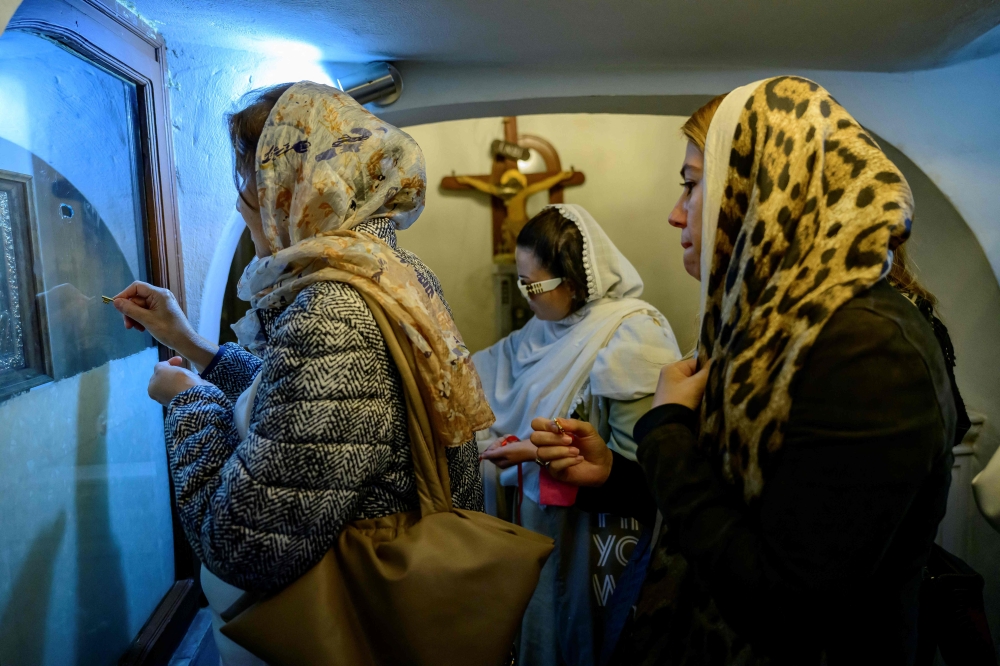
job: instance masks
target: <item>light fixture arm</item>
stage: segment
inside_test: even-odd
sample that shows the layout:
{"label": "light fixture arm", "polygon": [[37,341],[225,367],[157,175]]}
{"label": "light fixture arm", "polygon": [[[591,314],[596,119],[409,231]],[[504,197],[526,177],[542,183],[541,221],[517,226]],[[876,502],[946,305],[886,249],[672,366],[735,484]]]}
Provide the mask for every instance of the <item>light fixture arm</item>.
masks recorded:
{"label": "light fixture arm", "polygon": [[337,87],[350,95],[361,104],[373,103],[381,107],[387,106],[398,100],[403,90],[403,83],[400,73],[392,64],[385,62],[375,62],[367,65],[354,74],[335,79]]}

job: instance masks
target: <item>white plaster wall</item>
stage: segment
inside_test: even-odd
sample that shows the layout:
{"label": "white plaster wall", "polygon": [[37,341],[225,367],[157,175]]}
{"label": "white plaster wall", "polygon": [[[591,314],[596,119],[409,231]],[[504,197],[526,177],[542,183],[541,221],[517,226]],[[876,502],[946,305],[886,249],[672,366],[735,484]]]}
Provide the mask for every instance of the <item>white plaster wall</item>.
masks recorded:
{"label": "white plaster wall", "polygon": [[[481,102],[471,114],[491,117],[504,114],[503,104],[521,100],[599,96],[653,96],[714,95],[760,78],[787,73],[805,75],[823,84],[857,119],[903,151],[934,181],[962,215],[985,253],[994,277],[1000,274],[1000,134],[1000,55],[935,70],[892,74],[820,71],[682,71],[630,68],[626,62],[615,68],[476,67],[421,63],[400,63],[406,89],[400,101],[385,111],[386,118],[424,116],[423,123],[446,116],[448,106]],[[184,36],[168,34],[176,153],[189,314],[197,321],[202,287],[233,204],[229,151],[221,119],[237,95],[257,84],[309,77],[316,65],[306,59],[297,64],[272,57],[184,44]],[[453,167],[460,173],[482,172],[487,160],[480,147],[497,133],[492,120],[482,126],[470,125],[465,137],[473,147],[460,149],[458,139],[451,139],[451,152],[446,154],[445,127],[413,127],[412,132],[426,143],[432,186],[426,215],[402,241],[423,256],[441,276],[473,348],[489,340],[481,325],[492,307],[487,264],[475,258],[489,255],[488,212],[485,203],[467,194],[440,195],[432,185]],[[988,422],[976,452],[982,465],[1000,442],[1000,374],[992,368],[996,340],[977,312],[952,312],[951,319],[959,355],[958,379],[971,407],[987,415]],[[573,163],[593,177],[587,187],[568,190],[567,199],[594,206],[602,223],[614,218],[584,193],[589,186],[594,192],[603,167],[573,153],[583,142],[560,133],[562,128],[539,119],[537,131],[557,143],[567,165]],[[979,531],[983,553],[972,563],[986,575],[994,626],[1000,639],[1000,571],[988,564],[999,550],[995,534]],[[653,247],[671,247],[668,230],[663,237],[643,248],[622,247],[640,265],[651,260],[641,253]],[[663,174],[670,200],[675,194],[672,165]],[[671,317],[679,339],[688,339],[682,316]],[[980,288],[963,280],[950,286],[956,294]],[[446,231],[445,221],[449,216],[469,220]]]}
{"label": "white plaster wall", "polygon": [[453,104],[545,98],[628,95],[665,95],[718,94],[757,79],[780,74],[796,74],[812,78],[826,87],[856,118],[905,152],[949,197],[972,228],[983,247],[996,275],[1000,276],[1000,223],[995,212],[1000,206],[1000,190],[994,186],[1000,178],[1000,55],[935,70],[890,74],[854,72],[750,70],[710,71],[675,71],[660,69],[629,69],[628,64],[606,69],[457,67],[427,63],[402,63],[400,67],[407,89],[401,100],[387,111],[390,115]]}
{"label": "white plaster wall", "polygon": [[[986,253],[995,275],[1000,275],[1000,227],[995,214],[1000,205],[1000,121],[1000,55],[936,70],[889,74],[818,71],[795,72],[819,81],[862,122],[905,152],[943,190],[969,224]],[[203,282],[233,204],[230,155],[222,118],[239,95],[253,87],[298,78],[320,79],[335,66],[321,67],[305,53],[288,57],[185,44],[183,36],[168,33],[171,99],[189,315],[198,320]],[[421,63],[401,63],[406,90],[399,102],[386,110],[386,117],[444,106],[474,102],[502,103],[510,100],[607,95],[672,95],[717,94],[755,79],[787,72],[765,71],[673,71],[658,69],[629,70],[625,64],[613,70],[466,67]]]}
{"label": "white plaster wall", "polygon": [[2,34],[7,24],[14,12],[20,4],[22,0],[0,0],[0,34]]}
{"label": "white plaster wall", "polygon": [[[214,256],[222,243],[222,253],[231,257],[236,245],[226,227],[232,227],[236,193],[232,173],[232,156],[225,120],[226,114],[236,109],[238,99],[247,92],[258,87],[305,79],[330,84],[326,70],[317,62],[315,53],[303,45],[276,46],[273,54],[269,55],[184,43],[183,38],[173,39],[168,35],[169,86],[182,247],[184,259],[187,312],[196,326],[200,318],[202,290]],[[222,257],[224,269],[221,273],[224,282],[230,264]],[[218,307],[209,309],[218,316]]]}
{"label": "white plaster wall", "polygon": [[[820,82],[862,122],[908,155],[950,199],[979,241],[995,275],[1000,275],[1000,187],[1000,55],[935,70],[892,74],[796,71]],[[300,78],[322,80],[325,70],[300,49],[291,58],[278,52],[268,55],[186,44],[183,35],[168,34],[171,99],[189,316],[198,323],[204,279],[215,257],[217,266],[225,266],[225,256],[215,256],[234,204],[230,153],[222,118],[240,94],[255,86]],[[756,79],[784,72],[766,71],[675,71],[648,69],[581,69],[464,67],[426,63],[402,63],[405,91],[400,101],[385,111],[386,118],[438,114],[435,110],[454,105],[480,102],[502,106],[505,101],[539,98],[584,98],[588,96],[668,96],[718,93]],[[469,250],[470,259],[485,242],[484,204],[433,195],[424,218],[412,231],[435,228],[435,205],[463,210],[478,226],[460,231],[462,242],[480,243]],[[422,253],[450,279],[449,272],[428,247]],[[468,163],[468,171],[481,171],[480,164]],[[429,155],[433,175],[438,156]],[[221,255],[226,255],[233,243],[226,241]],[[475,162],[475,146],[465,159]],[[973,390],[983,397],[996,392]],[[670,183],[672,168],[662,176]],[[453,168],[464,171],[457,157]],[[477,147],[482,139],[471,133]],[[683,326],[677,325],[679,337],[684,335]]]}
{"label": "white plaster wall", "polygon": [[[678,230],[666,224],[669,212],[681,190],[677,173],[687,144],[678,131],[685,118],[669,116],[590,114],[556,114],[518,117],[519,132],[548,138],[557,148],[564,170],[572,166],[586,174],[586,184],[565,189],[565,202],[584,205],[638,270],[645,283],[644,297],[668,317],[682,349],[694,345],[698,302],[697,282],[684,272]],[[495,342],[494,323],[495,307],[492,283],[491,211],[487,196],[470,192],[449,192],[439,189],[441,178],[454,172],[465,175],[489,173],[492,161],[488,151],[491,140],[502,137],[502,120],[498,117],[436,123],[405,128],[423,148],[427,164],[428,190],[426,209],[416,224],[400,234],[400,243],[423,259],[437,273],[466,342],[475,351]],[[529,216],[548,203],[545,193],[529,199]]]}
{"label": "white plaster wall", "polygon": [[[654,96],[715,95],[759,78],[792,72],[822,83],[857,119],[903,151],[935,182],[964,218],[985,253],[994,277],[1000,276],[1000,132],[1000,54],[935,70],[893,74],[831,71],[713,70],[675,70],[633,67],[627,61],[609,68],[451,66],[438,63],[400,63],[406,89],[400,101],[385,111],[386,119],[421,116],[424,123],[448,116],[445,108],[480,102],[471,115],[492,117],[504,114],[503,105],[522,100],[600,96]],[[195,45],[167,29],[174,136],[189,316],[198,322],[204,282],[214,258],[218,275],[225,279],[226,256],[232,243],[222,231],[231,217],[234,195],[230,172],[231,159],[222,121],[237,96],[255,86],[302,78],[320,79],[323,74],[307,51],[289,59],[278,50],[269,55]],[[425,217],[403,241],[426,259],[442,277],[450,299],[459,308],[459,322],[474,347],[486,340],[478,322],[493,305],[485,267],[474,258],[489,254],[488,209],[471,195],[441,195],[432,189]],[[996,341],[973,313],[953,313],[951,324],[958,329],[959,381],[971,405],[989,418],[980,454],[982,462],[1000,444],[1000,374],[991,369]],[[471,152],[454,146],[450,159],[431,143],[440,142],[444,128],[416,127],[413,134],[426,140],[432,185],[443,172],[481,172],[486,158],[478,146],[496,134],[489,121],[483,126],[470,125]],[[984,554],[975,564],[987,575],[994,624],[1000,617],[1000,576]],[[569,155],[574,142],[556,138],[559,126],[544,129],[563,152],[564,161],[594,174],[602,168]],[[586,187],[568,191],[567,200],[584,202]],[[444,232],[447,217],[465,217],[469,221]],[[672,317],[679,339],[688,334],[682,320]],[[623,248],[641,264],[643,248]],[[964,282],[950,285],[956,293],[978,286]],[[673,167],[662,176],[672,189]],[[648,247],[671,246],[669,236]],[[217,318],[217,308],[205,307]],[[997,552],[995,543],[986,550]]]}

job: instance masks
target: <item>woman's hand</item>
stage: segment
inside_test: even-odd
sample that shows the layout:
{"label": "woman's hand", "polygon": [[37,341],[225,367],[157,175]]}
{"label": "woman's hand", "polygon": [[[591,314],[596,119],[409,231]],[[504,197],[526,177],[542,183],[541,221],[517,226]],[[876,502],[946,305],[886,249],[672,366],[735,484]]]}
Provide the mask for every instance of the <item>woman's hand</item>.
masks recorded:
{"label": "woman's hand", "polygon": [[697,370],[697,359],[687,359],[664,366],[661,370],[657,387],[652,404],[653,408],[666,404],[679,404],[696,411],[701,403],[707,381],[710,363],[706,364],[701,370]]}
{"label": "woman's hand", "polygon": [[114,297],[114,306],[123,314],[125,327],[149,332],[157,341],[169,348],[176,350],[200,368],[206,368],[219,348],[195,333],[172,293],[168,289],[159,288],[144,282],[137,281]]}
{"label": "woman's hand", "polygon": [[535,418],[531,424],[534,431],[531,436],[531,442],[538,447],[537,458],[549,462],[548,470],[552,477],[559,481],[578,486],[602,486],[610,474],[613,457],[605,442],[589,422],[564,418],[558,420],[566,434],[563,434],[552,420],[544,418]]}
{"label": "woman's hand", "polygon": [[480,454],[479,460],[489,460],[501,469],[506,469],[519,463],[535,461],[537,448],[529,440],[521,440],[502,445],[504,438],[499,438]]}
{"label": "woman's hand", "polygon": [[154,400],[165,406],[169,404],[171,400],[179,394],[195,386],[211,384],[194,373],[182,367],[183,358],[176,356],[167,361],[158,363],[154,367],[154,371],[148,386],[148,394]]}

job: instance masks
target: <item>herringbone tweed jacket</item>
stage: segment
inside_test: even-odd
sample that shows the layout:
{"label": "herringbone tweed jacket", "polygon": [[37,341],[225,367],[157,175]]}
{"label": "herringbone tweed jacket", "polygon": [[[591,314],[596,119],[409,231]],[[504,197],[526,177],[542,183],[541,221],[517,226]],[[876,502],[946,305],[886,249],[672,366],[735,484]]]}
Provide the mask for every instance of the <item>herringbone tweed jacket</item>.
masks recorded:
{"label": "herringbone tweed jacket", "polygon": [[[269,342],[261,359],[231,343],[224,345],[202,376],[214,385],[195,387],[178,395],[168,406],[165,427],[169,458],[181,522],[195,553],[214,574],[239,588],[268,592],[283,588],[318,563],[348,521],[382,516],[418,508],[401,380],[374,319],[358,292],[344,283],[321,282],[304,289],[287,309],[258,311]],[[447,450],[454,504],[461,509],[483,510],[483,499],[476,444],[472,442]],[[375,220],[355,229],[379,236],[441,293],[437,278],[412,254],[397,248],[393,224]],[[248,437],[241,442],[234,423],[233,407],[240,394],[250,386],[259,371],[263,374],[254,402]]]}

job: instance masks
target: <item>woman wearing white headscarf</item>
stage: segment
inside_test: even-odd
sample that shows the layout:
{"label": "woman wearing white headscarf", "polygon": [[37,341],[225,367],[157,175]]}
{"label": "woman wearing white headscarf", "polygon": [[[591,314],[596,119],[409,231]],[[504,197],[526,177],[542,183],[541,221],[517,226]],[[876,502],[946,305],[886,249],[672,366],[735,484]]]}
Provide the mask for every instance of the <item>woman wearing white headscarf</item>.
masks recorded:
{"label": "woman wearing white headscarf", "polygon": [[[251,302],[252,310],[236,327],[242,345],[217,346],[195,334],[167,290],[136,282],[115,299],[129,326],[144,327],[203,371],[198,375],[180,367],[180,357],[158,365],[149,386],[150,396],[167,406],[165,432],[180,521],[193,550],[203,563],[202,582],[218,629],[220,614],[247,590],[274,594],[319,563],[347,522],[413,510],[419,504],[410,446],[402,381],[365,298],[374,299],[403,330],[413,347],[417,373],[435,435],[445,444],[454,506],[469,510],[483,509],[474,433],[493,422],[475,371],[434,276],[414,255],[396,247],[396,230],[408,227],[422,211],[426,186],[422,153],[410,136],[374,117],[345,93],[305,81],[258,91],[249,105],[229,118],[240,189],[238,203],[258,253],[240,280],[240,293]],[[226,666],[261,663],[217,632],[216,637]]]}
{"label": "woman wearing white headscarf", "polygon": [[[638,273],[586,210],[576,205],[551,205],[528,222],[517,238],[516,257],[521,286],[535,315],[524,327],[472,357],[497,420],[489,431],[493,443],[481,455],[487,462],[487,494],[496,477],[492,463],[503,470],[499,475],[501,485],[520,487],[519,516],[524,526],[556,538],[556,549],[546,565],[523,622],[519,658],[532,666],[595,664],[602,638],[603,610],[638,538],[639,523],[608,515],[588,513],[588,493],[557,482],[536,461],[535,447],[528,441],[533,417],[586,418],[603,434],[613,454],[634,461],[636,446],[631,434],[634,424],[650,406],[661,365],[681,358],[676,341],[667,319],[649,303],[639,299],[644,285]],[[641,522],[650,524],[655,513],[651,498]]]}

